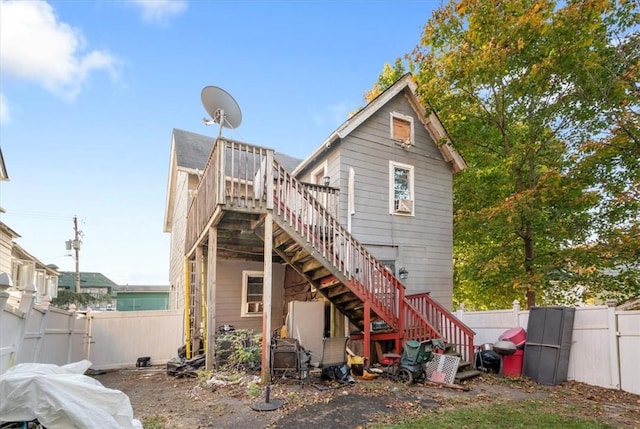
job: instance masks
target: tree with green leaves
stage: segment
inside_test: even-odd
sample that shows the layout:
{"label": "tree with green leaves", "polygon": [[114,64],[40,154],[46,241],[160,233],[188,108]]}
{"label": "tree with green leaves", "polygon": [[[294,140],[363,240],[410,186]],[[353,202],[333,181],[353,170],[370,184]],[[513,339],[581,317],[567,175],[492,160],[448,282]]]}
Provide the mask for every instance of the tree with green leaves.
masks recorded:
{"label": "tree with green leaves", "polygon": [[51,304],[55,307],[64,309],[68,309],[71,304],[75,304],[77,309],[85,308],[91,305],[98,304],[111,301],[111,295],[107,294],[97,296],[87,293],[78,293],[65,289],[60,289],[56,298],[52,299]]}
{"label": "tree with green leaves", "polygon": [[638,93],[638,2],[609,0],[556,2],[541,0],[454,0],[436,10],[426,24],[420,44],[410,57],[424,103],[436,110],[469,168],[454,179],[454,206],[455,300],[479,308],[505,307],[526,296],[528,304],[570,302],[572,293],[578,291],[580,300],[590,295],[626,297],[640,293],[638,278]]}
{"label": "tree with green leaves", "polygon": [[399,79],[406,74],[406,69],[401,58],[397,58],[392,66],[388,63],[383,64],[383,69],[376,82],[371,89],[366,91],[364,95],[365,102],[370,102]]}

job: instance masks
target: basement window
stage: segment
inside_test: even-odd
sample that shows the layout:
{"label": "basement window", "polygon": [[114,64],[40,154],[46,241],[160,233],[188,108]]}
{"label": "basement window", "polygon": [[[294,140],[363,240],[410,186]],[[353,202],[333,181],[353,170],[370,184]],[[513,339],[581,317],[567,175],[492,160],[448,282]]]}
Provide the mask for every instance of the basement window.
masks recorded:
{"label": "basement window", "polygon": [[390,112],[390,138],[401,143],[404,148],[414,145],[414,130],[413,117],[396,112]]}
{"label": "basement window", "polygon": [[257,271],[243,271],[242,307],[241,315],[244,317],[261,316],[263,312],[264,279],[263,272]]}

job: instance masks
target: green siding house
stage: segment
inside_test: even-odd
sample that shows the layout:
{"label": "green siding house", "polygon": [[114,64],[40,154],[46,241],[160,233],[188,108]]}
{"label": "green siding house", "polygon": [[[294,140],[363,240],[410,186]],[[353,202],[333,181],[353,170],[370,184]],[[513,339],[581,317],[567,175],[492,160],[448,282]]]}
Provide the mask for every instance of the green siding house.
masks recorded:
{"label": "green siding house", "polygon": [[159,285],[125,285],[116,287],[116,307],[117,311],[134,311],[157,310],[165,310],[169,308],[169,294],[170,290],[169,286]]}

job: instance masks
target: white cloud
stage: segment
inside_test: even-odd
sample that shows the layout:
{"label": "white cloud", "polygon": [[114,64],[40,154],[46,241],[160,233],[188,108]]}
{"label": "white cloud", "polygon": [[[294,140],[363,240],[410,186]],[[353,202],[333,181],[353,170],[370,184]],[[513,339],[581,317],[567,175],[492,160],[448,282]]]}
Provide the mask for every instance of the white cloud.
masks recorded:
{"label": "white cloud", "polygon": [[5,124],[11,121],[11,117],[7,101],[2,93],[0,93],[0,124]]}
{"label": "white cloud", "polygon": [[1,0],[2,13],[0,17],[0,56],[2,79],[10,78],[34,82],[64,99],[72,100],[78,95],[91,72],[101,70],[108,71],[114,78],[116,75],[116,60],[108,51],[100,50],[85,51],[86,43],[80,30],[58,19],[51,5],[44,1],[14,1]]}
{"label": "white cloud", "polygon": [[166,23],[169,19],[182,13],[187,9],[187,3],[183,0],[131,0],[131,3],[137,7],[141,12],[144,21],[150,23]]}

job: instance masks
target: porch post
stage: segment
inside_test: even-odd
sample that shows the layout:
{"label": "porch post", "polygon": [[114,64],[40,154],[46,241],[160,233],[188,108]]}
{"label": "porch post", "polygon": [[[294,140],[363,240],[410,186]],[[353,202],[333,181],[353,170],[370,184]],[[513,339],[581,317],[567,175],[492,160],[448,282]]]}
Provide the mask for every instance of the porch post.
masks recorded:
{"label": "porch post", "polygon": [[206,353],[205,358],[207,371],[213,369],[215,365],[215,343],[216,323],[216,307],[215,303],[217,282],[216,283],[217,269],[217,227],[212,226],[209,228],[208,241],[207,266],[206,285],[207,294],[206,295],[206,315],[207,319],[206,328]]}
{"label": "porch post", "polygon": [[370,349],[371,345],[371,327],[370,308],[370,304],[368,300],[365,300],[364,305],[364,329],[363,352],[364,356],[368,361],[368,365],[371,365],[371,353]]}
{"label": "porch post", "polygon": [[264,264],[263,273],[263,286],[264,290],[263,299],[263,331],[262,354],[262,362],[261,379],[263,384],[268,384],[270,380],[270,359],[271,331],[272,305],[272,259],[273,227],[272,213],[268,212],[265,217],[264,228],[264,251],[263,258]]}

